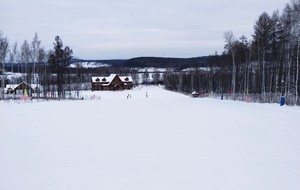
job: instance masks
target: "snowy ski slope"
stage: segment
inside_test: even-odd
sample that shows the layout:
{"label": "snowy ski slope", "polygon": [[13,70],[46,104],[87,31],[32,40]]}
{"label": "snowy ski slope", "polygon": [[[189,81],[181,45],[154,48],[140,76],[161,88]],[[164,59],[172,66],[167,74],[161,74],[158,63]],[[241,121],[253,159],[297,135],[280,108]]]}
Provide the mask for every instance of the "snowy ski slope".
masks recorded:
{"label": "snowy ski slope", "polygon": [[143,87],[131,91],[111,92],[84,92],[85,100],[79,101],[55,101],[32,103],[0,103],[0,190],[114,190],[228,190],[300,190],[300,107],[281,107],[276,104],[260,104],[228,101],[206,98],[195,99],[179,94],[163,90],[159,87]]}

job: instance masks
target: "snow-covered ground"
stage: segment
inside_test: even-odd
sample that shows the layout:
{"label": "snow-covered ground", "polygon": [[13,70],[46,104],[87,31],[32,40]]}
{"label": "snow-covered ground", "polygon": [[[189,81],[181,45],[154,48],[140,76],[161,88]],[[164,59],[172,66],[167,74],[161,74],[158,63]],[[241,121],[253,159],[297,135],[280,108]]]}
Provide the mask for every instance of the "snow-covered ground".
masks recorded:
{"label": "snow-covered ground", "polygon": [[75,62],[77,63],[73,63],[68,66],[71,68],[81,67],[86,68],[92,68],[107,67],[111,67],[111,65],[110,64],[95,62]]}
{"label": "snow-covered ground", "polygon": [[24,103],[0,102],[0,190],[100,190],[200,190],[300,190],[300,107],[281,107],[277,104],[260,104],[228,101],[206,98],[195,99],[179,94],[163,90],[159,87],[141,87],[131,91],[111,92],[85,92],[87,97],[98,97],[91,100],[71,101],[55,101],[32,103]]}
{"label": "snow-covered ground", "polygon": [[159,68],[150,67],[146,67],[144,68],[136,68],[138,72],[149,72],[149,73],[153,72],[151,73],[155,72],[159,72],[164,73],[162,72],[167,72],[168,70],[172,71],[175,69]]}

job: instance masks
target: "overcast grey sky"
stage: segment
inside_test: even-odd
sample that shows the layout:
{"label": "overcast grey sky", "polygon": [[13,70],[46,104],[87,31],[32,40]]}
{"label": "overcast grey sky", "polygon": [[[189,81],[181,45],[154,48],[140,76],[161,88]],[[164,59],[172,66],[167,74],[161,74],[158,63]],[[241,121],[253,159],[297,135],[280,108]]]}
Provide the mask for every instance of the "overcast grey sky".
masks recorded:
{"label": "overcast grey sky", "polygon": [[1,9],[0,14],[0,29],[9,39],[11,46],[16,40],[20,45],[25,40],[31,41],[36,31],[42,42],[42,46],[49,50],[52,46],[55,36],[59,34],[65,45],[69,45],[74,50],[74,56],[79,58],[92,59],[129,58],[140,56],[187,57],[203,56],[223,51],[224,43],[223,34],[229,30],[233,31],[236,37],[243,35],[250,39],[253,32],[253,25],[260,14],[265,11],[271,14],[277,8],[280,12],[290,0],[171,0],[48,0],[0,0]]}

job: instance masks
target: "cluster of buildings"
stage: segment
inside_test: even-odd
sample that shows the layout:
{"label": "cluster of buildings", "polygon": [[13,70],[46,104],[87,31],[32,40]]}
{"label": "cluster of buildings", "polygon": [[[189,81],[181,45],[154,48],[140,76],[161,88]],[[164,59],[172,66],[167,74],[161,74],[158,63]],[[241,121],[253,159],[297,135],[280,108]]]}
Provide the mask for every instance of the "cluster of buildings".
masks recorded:
{"label": "cluster of buildings", "polygon": [[[132,89],[133,87],[133,80],[131,76],[120,76],[116,74],[110,74],[112,75],[106,77],[102,76],[92,77],[92,91],[103,90],[108,90],[115,91],[119,90]],[[23,81],[24,82],[22,82],[18,84],[6,84],[5,89],[5,93],[8,94],[15,94],[30,95],[34,93],[38,93],[42,90],[42,86],[37,84],[29,84]]]}

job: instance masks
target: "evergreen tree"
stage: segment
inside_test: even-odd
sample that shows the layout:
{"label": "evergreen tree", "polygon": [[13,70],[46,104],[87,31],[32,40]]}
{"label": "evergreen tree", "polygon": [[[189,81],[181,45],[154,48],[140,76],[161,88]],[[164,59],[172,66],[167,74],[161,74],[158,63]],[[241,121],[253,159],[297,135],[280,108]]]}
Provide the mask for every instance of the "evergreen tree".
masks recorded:
{"label": "evergreen tree", "polygon": [[48,61],[50,64],[51,68],[51,72],[52,72],[56,73],[57,79],[56,83],[57,85],[58,98],[62,98],[63,96],[63,92],[64,76],[66,69],[70,62],[71,61],[73,52],[72,49],[67,46],[64,49],[63,47],[63,43],[60,37],[56,35],[54,44],[54,48],[49,54]]}

